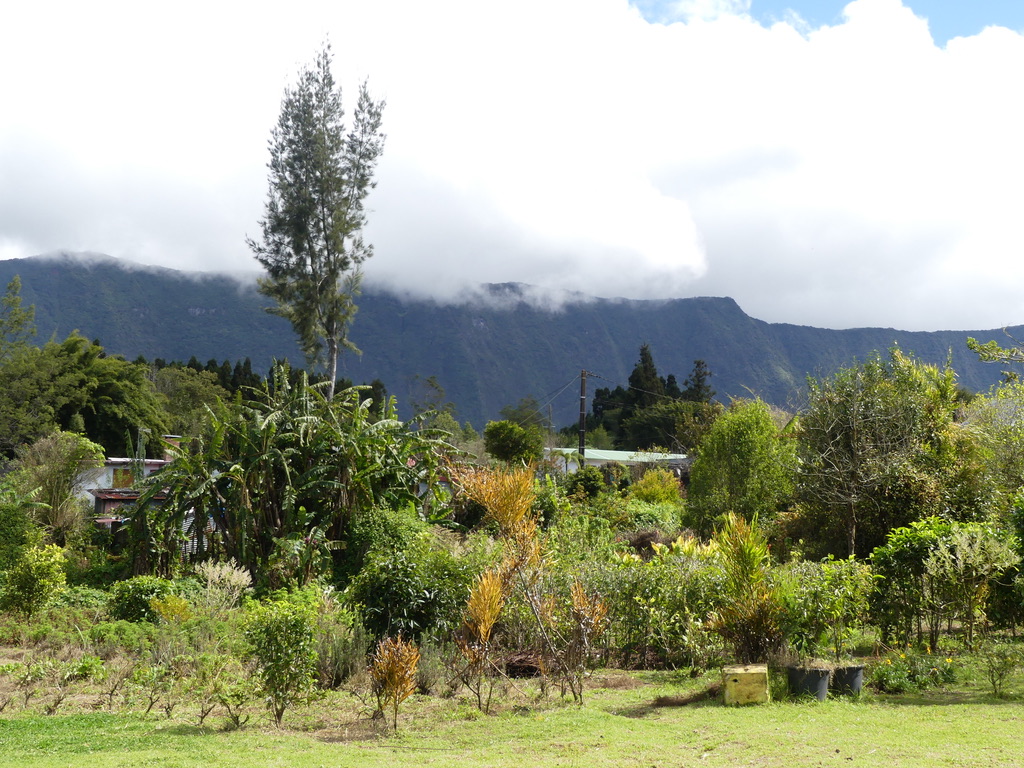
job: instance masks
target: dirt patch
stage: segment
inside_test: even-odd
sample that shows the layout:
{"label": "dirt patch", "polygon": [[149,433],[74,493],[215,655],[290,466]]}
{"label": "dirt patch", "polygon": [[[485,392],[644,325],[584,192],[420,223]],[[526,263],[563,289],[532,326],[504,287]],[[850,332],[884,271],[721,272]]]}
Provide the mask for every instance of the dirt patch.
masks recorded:
{"label": "dirt patch", "polygon": [[624,690],[631,690],[642,687],[645,684],[634,676],[618,672],[609,671],[595,673],[588,682],[588,688],[595,689]]}
{"label": "dirt patch", "polygon": [[327,743],[345,743],[375,740],[388,734],[381,719],[376,721],[367,718],[344,723],[332,727],[320,730],[315,733],[315,739]]}

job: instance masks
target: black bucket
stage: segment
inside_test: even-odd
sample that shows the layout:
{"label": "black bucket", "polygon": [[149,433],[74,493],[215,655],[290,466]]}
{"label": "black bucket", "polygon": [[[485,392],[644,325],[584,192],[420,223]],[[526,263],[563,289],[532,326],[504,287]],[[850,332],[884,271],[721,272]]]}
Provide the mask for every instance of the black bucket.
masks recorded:
{"label": "black bucket", "polygon": [[787,667],[789,691],[791,695],[796,696],[810,695],[820,701],[825,701],[828,693],[830,670],[823,668]]}

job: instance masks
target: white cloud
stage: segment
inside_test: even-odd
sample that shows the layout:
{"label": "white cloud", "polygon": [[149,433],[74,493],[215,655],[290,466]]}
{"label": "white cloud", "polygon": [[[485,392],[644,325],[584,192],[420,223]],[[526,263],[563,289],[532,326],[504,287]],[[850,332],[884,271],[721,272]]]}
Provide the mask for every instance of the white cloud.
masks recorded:
{"label": "white cloud", "polygon": [[253,264],[243,239],[256,232],[265,190],[266,143],[284,87],[329,33],[347,92],[363,77],[386,100],[387,148],[371,203],[370,237],[377,247],[367,277],[407,290],[449,297],[480,281],[517,281],[604,295],[668,297],[702,294],[731,295],[755,317],[810,324],[980,328],[1024,321],[1022,240],[1016,220],[1023,203],[1022,107],[1014,80],[1024,64],[1024,37],[999,27],[937,47],[910,0],[854,0],[840,23],[815,29],[796,18],[763,27],[749,15],[749,0],[691,0],[648,5],[666,23],[651,23],[623,0],[524,0],[512,5],[453,0],[372,3],[299,1],[283,12],[256,4],[183,2],[165,6],[112,2],[16,5],[0,33],[0,79],[0,257],[22,256],[60,249],[88,250],[184,268],[243,269]]}

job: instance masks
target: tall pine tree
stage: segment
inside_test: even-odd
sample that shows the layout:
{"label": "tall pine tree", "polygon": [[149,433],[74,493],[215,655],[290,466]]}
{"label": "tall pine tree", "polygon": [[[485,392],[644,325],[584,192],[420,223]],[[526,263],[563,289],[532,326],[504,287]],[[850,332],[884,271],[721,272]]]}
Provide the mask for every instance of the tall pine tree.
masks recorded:
{"label": "tall pine tree", "polygon": [[361,233],[366,221],[365,199],[375,185],[373,178],[384,141],[380,120],[384,102],[371,99],[365,82],[361,85],[350,131],[346,132],[342,96],[331,72],[331,47],[325,46],[311,67],[301,70],[297,84],[285,91],[278,123],[270,139],[269,188],[260,241],[248,238],[248,244],[268,275],[260,281],[260,291],[277,302],[269,311],[290,320],[311,367],[322,367],[328,379],[328,398],[333,397],[339,353],[343,348],[356,349],[348,338],[348,329],[355,313],[361,278],[359,265],[372,255],[372,246],[364,241]]}

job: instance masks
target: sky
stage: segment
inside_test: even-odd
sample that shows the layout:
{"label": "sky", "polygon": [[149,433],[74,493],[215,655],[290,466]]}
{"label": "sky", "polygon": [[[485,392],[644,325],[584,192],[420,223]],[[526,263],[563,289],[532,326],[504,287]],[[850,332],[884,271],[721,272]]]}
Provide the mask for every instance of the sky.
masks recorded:
{"label": "sky", "polygon": [[748,314],[764,320],[833,328],[879,326],[911,330],[986,329],[1024,323],[1024,104],[1024,3],[1012,0],[544,0],[498,3],[485,0],[295,0],[286,7],[267,2],[68,2],[8,3],[0,40],[0,259],[66,251],[104,253],[128,261],[187,270],[250,272],[258,268],[244,240],[258,233],[267,191],[267,144],[285,89],[328,39],[349,107],[360,81],[385,102],[386,140],[365,234],[376,253],[365,265],[366,282],[418,296],[462,301],[481,283],[517,281],[537,286],[538,300],[557,301],[564,291],[624,298],[733,297]]}

